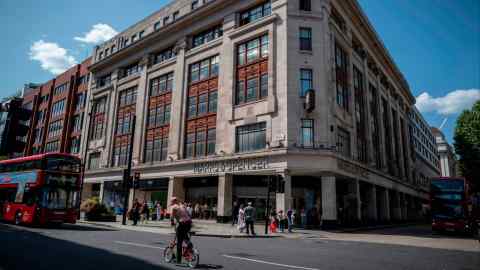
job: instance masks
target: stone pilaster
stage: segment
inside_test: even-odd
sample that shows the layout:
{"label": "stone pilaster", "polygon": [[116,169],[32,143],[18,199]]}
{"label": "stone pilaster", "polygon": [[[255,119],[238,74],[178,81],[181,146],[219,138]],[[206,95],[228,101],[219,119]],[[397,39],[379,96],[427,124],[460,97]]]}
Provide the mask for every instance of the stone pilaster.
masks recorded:
{"label": "stone pilaster", "polygon": [[219,175],[218,180],[218,185],[217,208],[217,221],[223,223],[228,222],[232,214],[232,207],[233,185],[233,176],[230,174],[222,174],[224,175]]}
{"label": "stone pilaster", "polygon": [[185,199],[184,179],[179,177],[170,177],[169,179],[168,188],[167,203],[168,207],[168,211],[171,212],[170,200],[174,197],[175,197],[180,201],[184,201]]}
{"label": "stone pilaster", "polygon": [[186,71],[185,62],[185,58],[186,40],[184,39],[177,43],[175,48],[176,52],[176,62],[174,74],[174,88],[172,92],[172,103],[169,136],[168,154],[169,158],[176,160],[182,158],[185,123],[185,100],[187,96],[187,79],[185,75]]}
{"label": "stone pilaster", "polygon": [[336,226],[337,222],[337,209],[336,178],[333,176],[324,176],[321,181],[322,195],[322,227],[327,228]]}

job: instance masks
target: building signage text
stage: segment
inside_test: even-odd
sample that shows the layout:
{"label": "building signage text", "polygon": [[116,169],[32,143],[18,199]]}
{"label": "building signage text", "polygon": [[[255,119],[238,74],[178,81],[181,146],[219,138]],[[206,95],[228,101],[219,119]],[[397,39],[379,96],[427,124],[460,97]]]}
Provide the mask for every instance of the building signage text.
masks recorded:
{"label": "building signage text", "polygon": [[267,169],[269,161],[265,156],[261,158],[237,159],[226,160],[206,162],[198,163],[194,165],[194,173],[209,173],[230,172],[234,172],[254,170],[258,170]]}

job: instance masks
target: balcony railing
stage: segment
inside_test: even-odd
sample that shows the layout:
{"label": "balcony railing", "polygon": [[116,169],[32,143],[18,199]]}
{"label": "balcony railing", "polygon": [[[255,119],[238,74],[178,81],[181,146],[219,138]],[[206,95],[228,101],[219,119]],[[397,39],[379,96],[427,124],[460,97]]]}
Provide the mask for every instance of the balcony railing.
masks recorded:
{"label": "balcony railing", "polygon": [[318,141],[318,142],[309,143],[305,144],[304,142],[298,142],[294,143],[294,147],[296,148],[303,149],[322,150],[334,151],[335,152],[337,151],[337,147],[335,145],[331,145],[327,142],[322,141]]}

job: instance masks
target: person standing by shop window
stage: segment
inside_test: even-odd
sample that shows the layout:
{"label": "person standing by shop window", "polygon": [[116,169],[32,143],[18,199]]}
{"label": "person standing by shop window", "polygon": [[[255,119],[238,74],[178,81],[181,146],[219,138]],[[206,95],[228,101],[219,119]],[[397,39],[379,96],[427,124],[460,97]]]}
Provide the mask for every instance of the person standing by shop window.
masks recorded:
{"label": "person standing by shop window", "polygon": [[131,213],[134,227],[135,226],[136,226],[138,222],[140,215],[140,206],[141,208],[139,201],[138,203],[138,199],[135,199],[135,200],[132,206]]}

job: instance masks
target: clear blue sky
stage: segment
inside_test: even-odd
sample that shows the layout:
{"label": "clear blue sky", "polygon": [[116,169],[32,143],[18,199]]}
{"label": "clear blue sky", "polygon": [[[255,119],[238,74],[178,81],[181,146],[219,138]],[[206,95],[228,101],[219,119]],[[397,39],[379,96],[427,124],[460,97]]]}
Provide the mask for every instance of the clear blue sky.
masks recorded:
{"label": "clear blue sky", "polygon": [[[422,99],[422,111],[431,125],[439,126],[444,117],[449,116],[444,130],[450,140],[453,132],[454,122],[460,109],[467,106],[480,96],[480,42],[480,0],[403,0],[358,0],[409,83],[414,97],[426,92]],[[33,44],[41,40],[50,43],[56,43],[58,47],[65,48],[68,56],[80,61],[88,55],[92,46],[83,44],[73,38],[84,36],[95,24],[104,23],[120,31],[157,10],[168,1],[164,0],[138,0],[134,1],[110,0],[95,1],[89,0],[78,1],[52,0],[37,1],[33,0],[1,0],[0,5],[0,23],[3,27],[2,43],[0,41],[0,52],[3,63],[0,67],[0,97],[10,94],[27,82],[44,82],[55,76],[43,68],[39,61],[31,60],[29,53]],[[469,91],[455,91],[477,89]]]}

